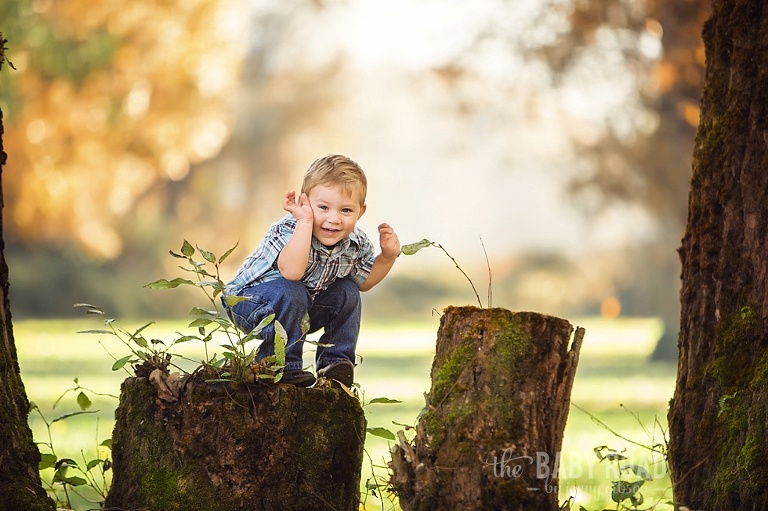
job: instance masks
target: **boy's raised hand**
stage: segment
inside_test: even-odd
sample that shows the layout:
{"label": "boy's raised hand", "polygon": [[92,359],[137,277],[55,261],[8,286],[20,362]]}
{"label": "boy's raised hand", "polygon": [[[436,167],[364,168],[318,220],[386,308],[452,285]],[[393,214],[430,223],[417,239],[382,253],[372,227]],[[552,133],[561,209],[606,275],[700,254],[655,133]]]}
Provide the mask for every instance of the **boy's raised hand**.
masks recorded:
{"label": "boy's raised hand", "polygon": [[386,223],[382,223],[378,227],[380,238],[380,242],[381,252],[384,257],[394,259],[400,254],[400,244],[398,236],[390,225]]}
{"label": "boy's raised hand", "polygon": [[294,191],[286,193],[283,203],[284,210],[292,214],[297,221],[306,220],[312,222],[313,220],[313,212],[307,194],[303,193],[299,196],[298,201],[296,201],[296,195]]}

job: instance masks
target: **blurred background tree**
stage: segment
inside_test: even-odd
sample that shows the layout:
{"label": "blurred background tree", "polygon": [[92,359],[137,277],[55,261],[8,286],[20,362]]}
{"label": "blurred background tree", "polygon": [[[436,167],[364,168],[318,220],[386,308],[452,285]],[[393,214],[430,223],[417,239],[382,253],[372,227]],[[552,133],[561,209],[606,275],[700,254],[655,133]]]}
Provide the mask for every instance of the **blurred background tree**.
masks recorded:
{"label": "blurred background tree", "polygon": [[[666,331],[654,355],[659,358],[675,358],[679,316],[680,265],[676,252],[684,231],[694,138],[699,119],[699,106],[704,70],[704,49],[700,31],[712,8],[707,0],[658,1],[588,0],[570,2],[541,0],[533,25],[544,29],[510,33],[508,19],[519,15],[520,1],[506,0],[497,18],[454,60],[434,70],[459,91],[466,81],[477,80],[474,62],[478,54],[500,45],[508,46],[508,52],[545,66],[541,96],[555,92],[564,108],[561,113],[576,159],[567,186],[572,198],[592,216],[618,203],[640,207],[652,216],[655,234],[651,240],[639,238],[621,251],[621,263],[612,269],[614,292],[620,300],[624,314],[662,317]],[[601,96],[610,84],[627,87],[623,100],[611,103],[610,95]],[[470,113],[475,104],[464,95],[458,103],[460,110]],[[598,113],[584,112],[597,101],[608,105]],[[631,233],[635,227],[629,219],[624,228]],[[612,259],[611,254],[602,254],[601,262]]]}
{"label": "blurred background tree", "polygon": [[[290,70],[271,70],[268,56],[284,35],[283,26],[300,3],[252,19],[243,13],[243,3],[223,0],[109,2],[96,4],[87,1],[9,0],[0,5],[0,13],[18,72],[0,77],[8,120],[7,144],[10,154],[6,183],[9,255],[14,277],[14,309],[24,315],[43,316],[67,314],[73,303],[87,299],[123,315],[144,314],[157,308],[137,292],[144,280],[165,266],[167,250],[179,244],[183,236],[213,242],[229,214],[252,218],[259,213],[253,204],[275,187],[283,189],[280,142],[284,134],[319,116],[316,105],[326,105],[313,94],[302,94],[308,83],[324,78],[325,70],[295,76]],[[286,101],[292,97],[306,97],[305,101]],[[243,79],[247,89],[237,87]]]}

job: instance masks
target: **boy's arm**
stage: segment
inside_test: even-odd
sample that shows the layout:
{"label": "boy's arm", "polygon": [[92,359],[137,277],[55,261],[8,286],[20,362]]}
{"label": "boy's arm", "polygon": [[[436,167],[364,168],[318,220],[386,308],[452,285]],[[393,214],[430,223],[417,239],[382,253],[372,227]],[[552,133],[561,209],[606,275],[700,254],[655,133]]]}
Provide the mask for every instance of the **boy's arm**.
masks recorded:
{"label": "boy's arm", "polygon": [[367,278],[360,287],[360,291],[368,291],[381,281],[389,272],[393,266],[400,252],[400,245],[398,237],[392,228],[388,224],[384,223],[378,226],[380,237],[381,252],[375,259],[370,273]]}
{"label": "boy's arm", "polygon": [[296,218],[296,229],[278,256],[277,265],[280,272],[286,280],[299,281],[305,273],[308,262],[311,244],[313,224],[313,213],[307,195],[301,194],[297,203],[295,199],[295,192],[287,192],[282,207]]}

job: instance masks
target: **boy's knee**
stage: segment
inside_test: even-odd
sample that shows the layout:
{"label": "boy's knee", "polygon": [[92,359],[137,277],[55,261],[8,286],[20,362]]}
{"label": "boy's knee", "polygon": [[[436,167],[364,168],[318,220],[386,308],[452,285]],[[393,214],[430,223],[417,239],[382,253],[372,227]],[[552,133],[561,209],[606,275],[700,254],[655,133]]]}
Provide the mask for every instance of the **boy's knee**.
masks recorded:
{"label": "boy's knee", "polygon": [[343,295],[345,303],[349,306],[358,306],[361,302],[361,293],[359,287],[351,279],[342,279],[337,282],[340,288],[338,292]]}
{"label": "boy's knee", "polygon": [[300,281],[293,281],[280,278],[281,298],[286,299],[291,303],[302,306],[305,308],[309,308],[311,301],[310,295],[305,285]]}

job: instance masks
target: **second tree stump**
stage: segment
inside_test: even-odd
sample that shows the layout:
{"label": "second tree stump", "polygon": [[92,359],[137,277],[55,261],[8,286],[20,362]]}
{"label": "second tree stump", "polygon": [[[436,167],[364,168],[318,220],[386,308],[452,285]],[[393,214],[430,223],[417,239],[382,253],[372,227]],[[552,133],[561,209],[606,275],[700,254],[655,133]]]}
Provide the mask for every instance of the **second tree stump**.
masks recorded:
{"label": "second tree stump", "polygon": [[558,508],[558,465],[564,430],[570,403],[570,394],[584,332],[583,328],[574,329],[568,321],[536,313],[514,313],[504,309],[479,309],[475,307],[448,307],[441,319],[426,411],[417,426],[415,439],[409,443],[402,432],[392,454],[392,486],[404,510],[554,510]]}

